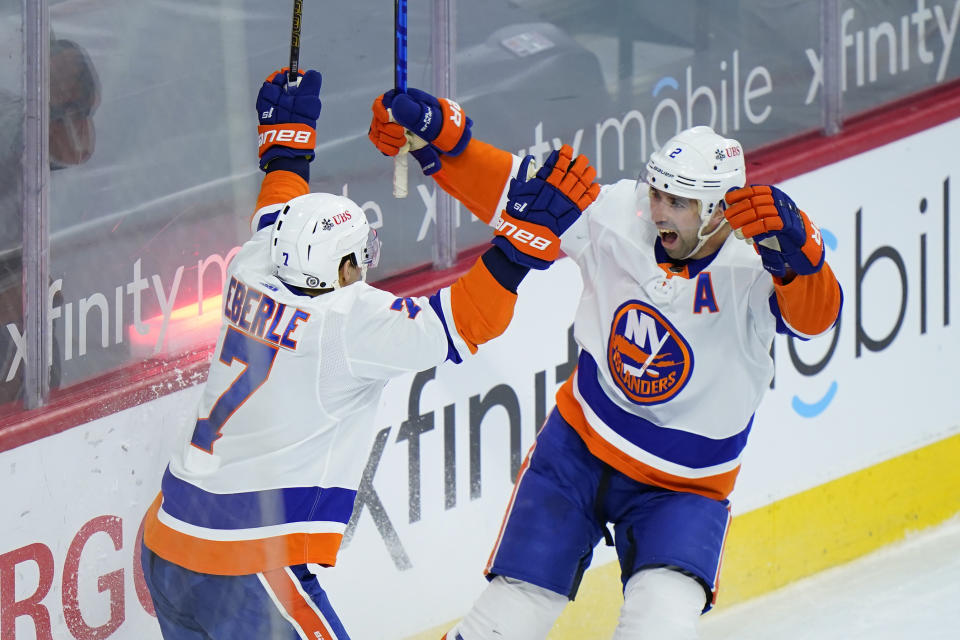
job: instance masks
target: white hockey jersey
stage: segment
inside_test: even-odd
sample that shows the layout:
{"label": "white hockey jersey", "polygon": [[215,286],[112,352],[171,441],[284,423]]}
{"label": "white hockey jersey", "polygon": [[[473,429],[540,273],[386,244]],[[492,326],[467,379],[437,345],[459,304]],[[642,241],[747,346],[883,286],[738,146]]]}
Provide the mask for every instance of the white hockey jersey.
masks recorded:
{"label": "white hockey jersey", "polygon": [[[690,260],[677,269],[660,246],[655,226],[650,220],[645,184],[638,192],[636,181],[626,180],[603,187],[599,197],[561,238],[562,248],[580,267],[584,288],[575,318],[574,335],[581,349],[577,369],[557,393],[557,407],[595,456],[640,482],[723,500],[732,490],[755,412],[774,372],[769,350],[777,330],[806,338],[829,331],[838,316],[841,302],[840,287],[827,264],[817,275],[795,277],[788,285],[776,281],[764,270],[756,250],[731,235],[718,252],[701,260]],[[443,188],[464,200],[475,214],[493,225],[508,184],[500,181],[501,192],[491,186],[510,175],[519,160],[476,140],[478,147],[449,162],[434,177]],[[485,185],[483,193],[472,188],[466,178]],[[500,202],[486,194],[501,193]]]}
{"label": "white hockey jersey", "polygon": [[[277,278],[269,258],[270,225],[254,234],[231,261],[224,290],[222,327],[195,419],[186,425],[162,481],[161,493],[148,513],[143,540],[158,555],[189,569],[210,574],[239,575],[308,562],[333,566],[352,509],[373,433],[375,412],[386,380],[404,373],[423,370],[449,359],[458,361],[476,350],[476,345],[503,331],[509,321],[515,294],[500,287],[480,259],[464,277],[430,298],[399,297],[361,282],[314,297],[297,294]],[[499,308],[493,319],[479,309]]]}

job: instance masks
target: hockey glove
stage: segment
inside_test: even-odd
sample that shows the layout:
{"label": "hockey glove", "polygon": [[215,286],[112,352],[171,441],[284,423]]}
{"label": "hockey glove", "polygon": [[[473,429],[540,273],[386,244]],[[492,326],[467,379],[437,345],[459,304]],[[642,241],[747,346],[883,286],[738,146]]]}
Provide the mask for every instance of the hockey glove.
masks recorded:
{"label": "hockey glove", "polygon": [[800,275],[813,274],[820,270],[824,262],[825,255],[820,231],[786,194],[773,186],[755,185],[735,190],[726,194],[725,199],[729,206],[724,213],[732,228],[745,238],[754,240],[764,266],[772,275],[783,278],[787,275],[789,269]]}
{"label": "hockey glove", "polygon": [[580,215],[598,196],[601,186],[593,181],[597,173],[583,154],[572,161],[572,147],[564,144],[560,150],[553,151],[534,177],[527,179],[529,165],[534,156],[526,155],[519,168],[517,177],[511,179],[507,206],[496,222],[496,229],[493,241],[513,263],[536,269],[546,269],[558,257],[560,249],[560,236],[578,219]]}
{"label": "hockey glove", "polygon": [[[405,93],[397,93],[394,89],[378,97],[373,104],[373,118],[368,135],[376,147],[386,155],[396,155],[408,138],[410,142],[410,153],[418,160],[425,175],[430,175],[440,169],[440,155],[456,156],[461,153],[470,140],[472,121],[456,102],[443,98],[437,98],[425,92],[411,88]],[[402,139],[396,122],[411,134]]]}
{"label": "hockey glove", "polygon": [[440,169],[439,153],[424,140],[407,131],[403,126],[392,119],[391,114],[383,104],[384,94],[374,100],[372,107],[373,115],[368,132],[368,137],[371,141],[385,156],[396,156],[406,144],[409,144],[408,151],[418,160],[425,175],[430,175]]}
{"label": "hockey glove", "polygon": [[314,70],[302,72],[298,84],[287,84],[287,68],[268,75],[260,90],[256,102],[258,118],[260,169],[265,170],[271,161],[280,157],[313,159],[316,139],[316,123],[321,110],[319,95],[322,82],[322,75]]}

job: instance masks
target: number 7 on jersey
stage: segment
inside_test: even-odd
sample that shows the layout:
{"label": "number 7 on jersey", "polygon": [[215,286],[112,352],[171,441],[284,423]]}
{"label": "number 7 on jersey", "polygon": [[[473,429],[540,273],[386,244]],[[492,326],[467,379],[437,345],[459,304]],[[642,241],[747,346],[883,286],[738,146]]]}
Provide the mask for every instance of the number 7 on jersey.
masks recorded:
{"label": "number 7 on jersey", "polygon": [[278,351],[278,347],[252,338],[233,327],[229,327],[223,341],[219,361],[229,366],[236,360],[244,364],[244,369],[215,402],[207,418],[198,419],[191,440],[192,445],[208,453],[213,453],[213,444],[222,436],[221,432],[225,424],[233,414],[267,379]]}

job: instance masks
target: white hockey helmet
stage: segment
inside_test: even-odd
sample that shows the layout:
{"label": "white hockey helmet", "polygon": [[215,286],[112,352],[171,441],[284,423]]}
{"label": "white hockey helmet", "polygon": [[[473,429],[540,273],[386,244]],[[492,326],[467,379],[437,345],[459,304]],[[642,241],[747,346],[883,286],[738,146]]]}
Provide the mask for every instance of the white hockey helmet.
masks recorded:
{"label": "white hockey helmet", "polygon": [[286,203],[274,223],[271,239],[271,260],[276,267],[276,276],[288,284],[304,288],[319,289],[340,288],[339,269],[343,258],[352,254],[365,281],[368,268],[377,266],[380,244],[375,231],[370,226],[362,209],[349,198],[327,193],[311,193],[293,199]]}
{"label": "white hockey helmet", "polygon": [[649,186],[676,196],[700,201],[700,216],[702,225],[706,223],[721,204],[727,190],[745,186],[745,166],[743,150],[738,141],[720,136],[707,126],[695,126],[681,132],[652,154],[645,168],[644,180]]}

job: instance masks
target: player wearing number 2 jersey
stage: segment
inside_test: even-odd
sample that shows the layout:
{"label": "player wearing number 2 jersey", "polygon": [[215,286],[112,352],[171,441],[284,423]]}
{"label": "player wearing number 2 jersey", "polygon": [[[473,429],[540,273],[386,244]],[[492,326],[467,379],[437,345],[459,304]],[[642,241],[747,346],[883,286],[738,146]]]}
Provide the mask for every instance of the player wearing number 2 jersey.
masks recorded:
{"label": "player wearing number 2 jersey", "polygon": [[[562,248],[581,269],[583,288],[573,330],[581,350],[576,370],[557,393],[556,404],[523,465],[486,570],[490,583],[465,617],[445,636],[446,640],[538,640],[544,638],[567,602],[575,596],[596,545],[603,539],[616,547],[625,594],[614,640],[694,640],[699,613],[709,608],[716,592],[720,559],[730,518],[728,501],[757,408],[774,372],[769,350],[776,331],[805,339],[826,333],[836,322],[841,306],[841,288],[826,262],[820,231],[783,191],[771,186],[745,187],[745,165],[741,145],[702,126],[684,130],[651,155],[643,179],[606,184],[594,204],[562,238]],[[443,100],[410,88],[405,94],[387,93],[374,100],[370,139],[385,154],[397,153],[395,128],[407,128],[416,159],[437,184],[498,230],[512,225],[512,208],[501,211],[497,203],[520,159],[475,139],[455,153],[429,126]]]}
{"label": "player wearing number 2 jersey", "polygon": [[[266,172],[251,225],[252,235],[229,264],[223,298],[222,326],[196,416],[186,428],[163,476],[160,494],[149,509],[144,530],[143,568],[165,639],[346,639],[348,635],[307,563],[333,566],[351,512],[373,432],[375,414],[383,387],[390,378],[468,357],[483,343],[504,332],[511,318],[518,285],[530,268],[529,242],[491,246],[463,277],[429,297],[399,297],[366,284],[366,271],[377,264],[380,243],[361,209],[346,197],[308,191],[308,162],[312,158],[319,103],[320,74],[310,70],[296,86],[285,86],[282,71],[268,77],[259,94],[261,168]],[[528,208],[521,223],[530,236],[554,242],[598,193],[588,162],[557,153],[536,178],[515,181],[515,200],[535,191],[547,199]],[[469,137],[469,126],[460,126],[451,136]]]}

